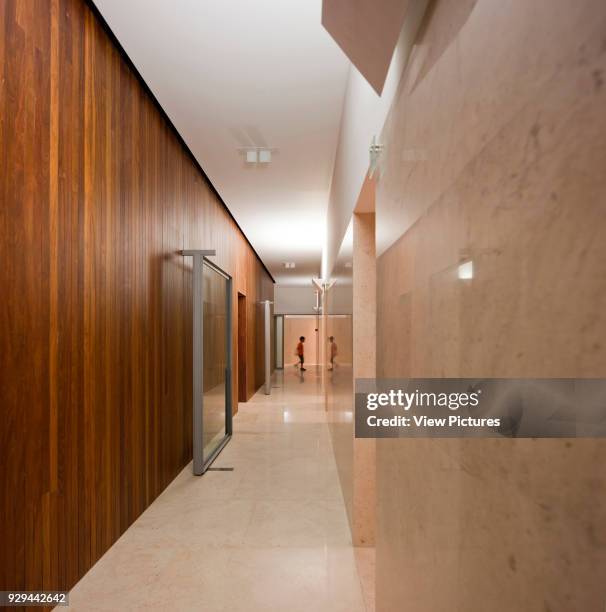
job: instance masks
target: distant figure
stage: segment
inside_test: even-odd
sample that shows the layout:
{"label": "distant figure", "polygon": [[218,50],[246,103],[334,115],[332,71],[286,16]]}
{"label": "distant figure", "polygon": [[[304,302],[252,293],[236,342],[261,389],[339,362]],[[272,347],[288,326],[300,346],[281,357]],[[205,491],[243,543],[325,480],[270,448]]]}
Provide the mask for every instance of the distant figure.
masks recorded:
{"label": "distant figure", "polygon": [[298,357],[301,371],[307,371],[304,367],[304,346],[305,338],[306,337],[302,336],[299,338],[299,342],[297,345],[296,349],[296,353]]}
{"label": "distant figure", "polygon": [[330,345],[330,365],[329,370],[333,370],[335,365],[334,362],[338,352],[338,348],[333,335],[329,337]]}

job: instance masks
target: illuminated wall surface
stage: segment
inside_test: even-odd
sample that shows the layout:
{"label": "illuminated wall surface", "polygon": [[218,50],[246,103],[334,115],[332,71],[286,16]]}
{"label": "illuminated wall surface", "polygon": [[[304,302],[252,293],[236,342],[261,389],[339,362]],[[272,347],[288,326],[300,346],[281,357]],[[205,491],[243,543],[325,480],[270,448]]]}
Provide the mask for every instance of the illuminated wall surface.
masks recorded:
{"label": "illuminated wall surface", "polygon": [[342,294],[339,301],[344,302],[343,295],[347,296],[348,311],[352,313],[353,305],[352,285],[353,267],[344,265],[346,261],[351,263],[351,253],[344,253],[348,249],[344,247],[341,251],[340,265],[334,270],[334,276],[339,278],[336,283],[325,295],[324,309],[326,316],[326,349],[327,361],[330,354],[329,337],[334,336],[340,353],[332,370],[326,372],[326,407],[328,414],[329,426],[344,500],[351,527],[353,523],[353,494],[354,467],[353,454],[353,369],[351,360],[346,360],[342,352],[345,346],[352,347],[353,341],[353,317],[340,318],[332,317],[335,309],[335,288],[340,286]]}
{"label": "illuminated wall surface", "polygon": [[[438,0],[429,11],[381,138],[385,145],[377,191],[378,293],[377,297],[378,377],[606,377],[606,242],[604,238],[606,178],[606,45],[606,5],[600,0],[511,2]],[[606,564],[605,440],[473,440],[377,440],[378,516],[377,553],[377,608],[378,612],[477,610],[496,612],[603,610],[603,580]]]}

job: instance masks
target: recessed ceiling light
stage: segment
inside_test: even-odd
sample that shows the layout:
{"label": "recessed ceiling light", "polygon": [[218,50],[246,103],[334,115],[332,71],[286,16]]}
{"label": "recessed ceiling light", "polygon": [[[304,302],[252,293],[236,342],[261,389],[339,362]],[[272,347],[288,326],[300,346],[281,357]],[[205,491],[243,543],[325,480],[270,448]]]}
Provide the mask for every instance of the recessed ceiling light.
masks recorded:
{"label": "recessed ceiling light", "polygon": [[269,164],[272,160],[273,153],[277,151],[277,149],[272,147],[259,147],[251,146],[249,147],[243,147],[238,149],[239,153],[245,156],[246,163],[251,165],[262,164]]}
{"label": "recessed ceiling light", "polygon": [[295,267],[295,263],[293,262],[284,262],[283,264],[284,268],[289,269],[294,269]]}

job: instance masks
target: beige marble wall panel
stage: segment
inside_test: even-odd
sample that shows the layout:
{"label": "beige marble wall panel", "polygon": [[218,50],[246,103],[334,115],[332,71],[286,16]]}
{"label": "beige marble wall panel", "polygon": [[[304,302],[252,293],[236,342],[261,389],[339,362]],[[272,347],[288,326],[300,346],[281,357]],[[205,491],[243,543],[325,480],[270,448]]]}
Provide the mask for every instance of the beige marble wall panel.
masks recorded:
{"label": "beige marble wall panel", "polygon": [[[581,61],[591,42],[601,38],[606,27],[603,0],[532,0],[512,3],[495,0],[482,0],[463,11],[461,0],[438,0],[431,9],[406,69],[394,105],[401,110],[391,114],[384,128],[382,140],[385,147],[377,208],[383,213],[377,216],[378,234],[377,250],[380,254],[423,214],[441,194],[446,192],[463,169],[498,132],[510,124],[524,108],[536,101],[549,81],[565,79],[577,61]],[[456,34],[449,29],[465,20]]]}
{"label": "beige marble wall panel", "polygon": [[[606,3],[586,1],[573,2],[529,0],[520,3],[478,0],[458,32],[444,36],[443,25],[454,6],[450,0],[439,0],[425,25],[418,51],[431,58],[432,66],[424,74],[421,59],[411,63],[384,132],[387,146],[377,193],[377,239],[391,245],[378,260],[377,367],[381,376],[490,377],[606,377]],[[571,612],[604,609],[606,560],[605,440],[380,440],[378,447],[377,611],[525,611]],[[426,160],[402,163],[402,151],[424,146]],[[459,280],[456,268],[464,260],[473,260],[474,279]],[[433,45],[443,46],[441,54],[430,51]]]}
{"label": "beige marble wall panel", "polygon": [[[354,360],[354,379],[365,378],[374,378],[376,374],[376,263],[375,240],[375,213],[354,213],[353,222],[353,310],[355,321],[353,332]],[[354,439],[353,500],[353,519],[352,530],[354,545],[363,546],[375,546],[376,506],[376,440],[367,439]]]}
{"label": "beige marble wall panel", "polygon": [[[347,512],[350,528],[353,534],[354,464],[353,392],[353,366],[338,359],[338,365],[332,370],[325,370],[325,390],[327,417],[335,460],[337,467],[343,498]],[[333,335],[337,338],[339,347],[346,345],[353,346],[352,316],[345,319],[330,316],[333,309],[333,294],[329,289],[325,296],[324,307],[326,332],[327,336]]]}
{"label": "beige marble wall panel", "polygon": [[337,355],[335,359],[335,367],[346,366],[352,366],[353,359],[352,315],[335,315],[330,317],[330,323],[326,323],[330,328],[326,338],[327,345],[326,350],[327,359],[329,359],[330,353],[330,347],[328,343],[328,339],[331,335],[334,336],[337,347]]}

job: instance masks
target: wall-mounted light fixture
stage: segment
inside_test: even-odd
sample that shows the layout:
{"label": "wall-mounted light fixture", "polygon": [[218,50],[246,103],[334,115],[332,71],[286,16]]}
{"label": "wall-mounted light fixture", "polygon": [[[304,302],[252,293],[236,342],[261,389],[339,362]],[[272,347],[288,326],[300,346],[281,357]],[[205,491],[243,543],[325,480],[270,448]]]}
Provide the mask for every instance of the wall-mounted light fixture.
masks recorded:
{"label": "wall-mounted light fixture", "polygon": [[472,279],[474,271],[473,268],[473,261],[469,260],[460,264],[458,267],[458,278],[464,280]]}
{"label": "wall-mounted light fixture", "polygon": [[373,138],[369,148],[369,177],[372,179],[376,171],[379,163],[379,159],[384,147],[383,145],[377,142],[376,136],[373,136]]}
{"label": "wall-mounted light fixture", "polygon": [[332,286],[336,283],[336,279],[328,280],[323,279],[319,278],[312,278],[312,283],[321,293],[327,291],[332,288]]}

